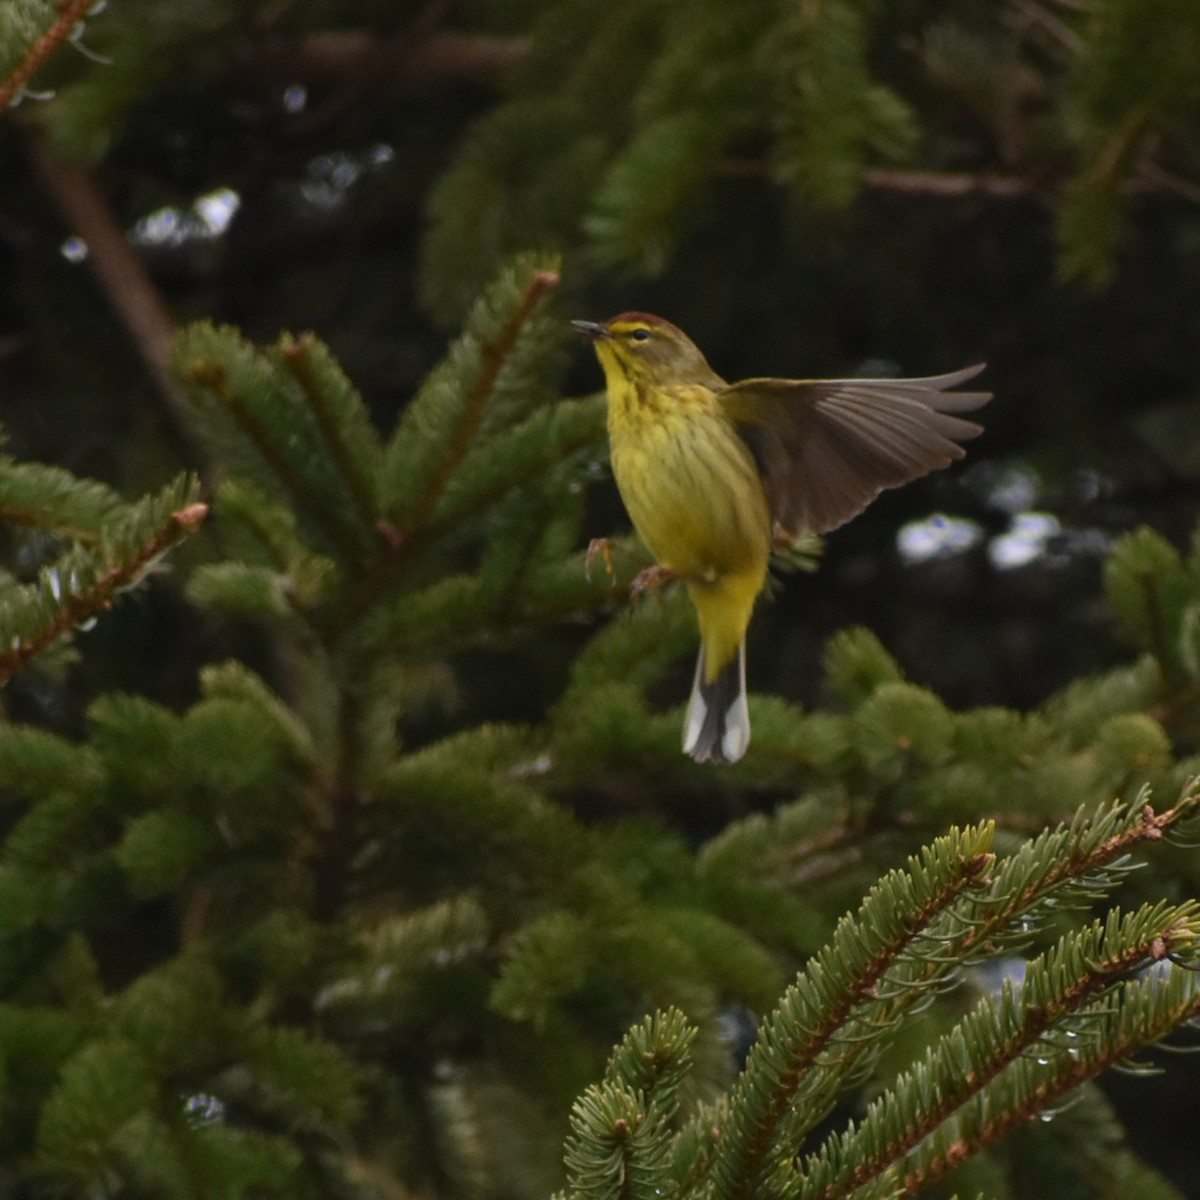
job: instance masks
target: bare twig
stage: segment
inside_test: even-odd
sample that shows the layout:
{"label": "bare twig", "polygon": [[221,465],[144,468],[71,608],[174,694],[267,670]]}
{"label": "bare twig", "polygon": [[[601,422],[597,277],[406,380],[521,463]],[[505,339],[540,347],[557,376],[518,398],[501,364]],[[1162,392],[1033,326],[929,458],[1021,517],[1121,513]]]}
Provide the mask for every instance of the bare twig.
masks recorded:
{"label": "bare twig", "polygon": [[[943,173],[929,171],[870,168],[863,171],[861,178],[864,186],[880,190],[950,199],[974,196],[985,196],[1003,199],[1017,199],[1025,197],[1052,197],[1054,187],[1014,175],[990,173]],[[1173,173],[1147,157],[1130,177],[1121,182],[1121,191],[1131,194],[1156,195],[1173,195],[1200,204],[1200,184]],[[1113,171],[1116,166],[1106,158],[1099,168],[1106,173]]]}
{"label": "bare twig", "polygon": [[1178,196],[1194,203],[1200,203],[1200,184],[1183,178],[1171,172],[1152,160],[1148,160],[1139,164],[1137,173],[1130,182],[1129,186],[1131,191],[1169,194]]}
{"label": "bare twig", "polygon": [[1030,30],[1041,29],[1052,45],[1073,57],[1077,56],[1083,52],[1083,39],[1069,24],[1036,0],[1009,0],[1009,24],[1020,34]]}
{"label": "bare twig", "polygon": [[265,71],[304,83],[343,84],[348,82],[381,81],[401,92],[416,92],[438,82],[457,80],[492,82],[527,55],[529,39],[441,32],[415,39],[411,34],[388,38],[361,31],[326,31],[295,40],[273,40],[257,48],[252,63],[255,72]]}
{"label": "bare twig", "polygon": [[1031,181],[1020,177],[983,172],[977,173],[944,173],[927,171],[874,168],[864,170],[861,177],[864,185],[876,189],[947,198],[981,195],[1007,199],[1029,196],[1036,191]]}
{"label": "bare twig", "polygon": [[[913,195],[952,199],[973,196],[985,196],[1003,199],[1013,199],[1036,195],[1040,191],[1035,181],[1015,175],[983,171],[973,173],[891,168],[867,168],[861,171],[860,180],[864,187]],[[766,159],[726,158],[716,165],[713,172],[722,178],[765,178],[770,176],[775,168]]]}

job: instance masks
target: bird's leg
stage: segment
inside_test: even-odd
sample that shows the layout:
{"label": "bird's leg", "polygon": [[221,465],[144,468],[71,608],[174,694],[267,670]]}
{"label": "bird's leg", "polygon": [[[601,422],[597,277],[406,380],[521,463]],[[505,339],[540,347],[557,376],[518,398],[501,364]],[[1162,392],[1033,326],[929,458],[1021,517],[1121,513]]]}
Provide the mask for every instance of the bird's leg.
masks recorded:
{"label": "bird's leg", "polygon": [[647,588],[652,589],[657,599],[660,585],[674,581],[681,577],[679,572],[659,565],[654,565],[643,570],[631,581],[629,592],[631,600],[637,600]]}
{"label": "bird's leg", "polygon": [[[659,565],[655,565],[644,569],[635,576],[630,585],[629,592],[631,599],[637,600],[647,588],[652,589],[657,597],[659,585],[671,582],[681,577],[679,572]],[[603,558],[606,570],[610,577],[615,574],[613,559],[614,542],[610,539],[603,537],[592,539],[585,554],[585,572],[589,581],[596,558]]]}
{"label": "bird's leg", "polygon": [[593,567],[597,558],[602,556],[607,573],[610,577],[615,575],[612,556],[612,540],[605,537],[591,539],[585,557],[585,577],[590,581]]}

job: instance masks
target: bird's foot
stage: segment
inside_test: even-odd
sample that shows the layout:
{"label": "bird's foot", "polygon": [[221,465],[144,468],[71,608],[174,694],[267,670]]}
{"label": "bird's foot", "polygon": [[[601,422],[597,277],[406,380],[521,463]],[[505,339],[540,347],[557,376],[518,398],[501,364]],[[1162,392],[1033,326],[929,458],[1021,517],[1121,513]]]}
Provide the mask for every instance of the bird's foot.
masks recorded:
{"label": "bird's foot", "polygon": [[680,572],[656,565],[640,571],[631,582],[629,591],[631,600],[638,600],[647,589],[652,590],[657,599],[660,586],[680,578]]}
{"label": "bird's foot", "polygon": [[614,575],[614,570],[612,554],[612,540],[605,537],[591,539],[585,557],[585,576],[590,582],[596,558],[603,558],[607,573],[610,577]]}

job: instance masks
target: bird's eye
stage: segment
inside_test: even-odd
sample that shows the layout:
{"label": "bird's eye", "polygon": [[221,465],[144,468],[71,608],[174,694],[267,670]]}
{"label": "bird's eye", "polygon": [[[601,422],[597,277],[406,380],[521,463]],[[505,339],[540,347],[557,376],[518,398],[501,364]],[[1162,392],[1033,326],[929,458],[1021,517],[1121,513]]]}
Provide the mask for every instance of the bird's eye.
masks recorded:
{"label": "bird's eye", "polygon": [[650,338],[650,332],[644,328],[640,328],[633,331],[630,335],[633,341],[644,342]]}

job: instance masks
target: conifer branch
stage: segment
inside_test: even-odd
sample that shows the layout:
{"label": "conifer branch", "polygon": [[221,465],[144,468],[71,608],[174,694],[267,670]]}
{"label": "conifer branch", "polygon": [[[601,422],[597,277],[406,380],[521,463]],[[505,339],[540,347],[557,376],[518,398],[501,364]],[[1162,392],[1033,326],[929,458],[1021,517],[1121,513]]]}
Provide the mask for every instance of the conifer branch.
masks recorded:
{"label": "conifer branch", "polygon": [[58,16],[29,50],[25,56],[0,84],[0,114],[4,111],[22,91],[45,62],[63,42],[69,39],[75,29],[84,19],[95,5],[95,0],[67,0],[60,8]]}
{"label": "conifer branch", "polygon": [[[993,827],[985,825],[941,837],[916,860],[910,860],[909,873],[893,872],[871,890],[855,918],[842,918],[830,945],[806,968],[765,1024],[730,1100],[730,1128],[724,1132],[714,1158],[714,1196],[732,1199],[764,1190],[777,1162],[788,1157],[788,1147],[781,1144],[781,1132],[795,1108],[800,1090],[816,1089],[809,1073],[826,1051],[832,1050],[858,1006],[879,999],[879,986],[905,950],[916,947],[923,932],[966,893],[982,886],[993,860],[987,849]],[[833,1099],[824,1088],[818,1098],[808,1094],[804,1122],[815,1125]],[[911,1003],[915,989],[894,997],[900,1009]],[[790,1142],[800,1130],[788,1128]]]}
{"label": "conifer branch", "polygon": [[[208,511],[207,504],[193,502],[168,514],[161,526],[140,544],[116,556],[116,561],[94,572],[95,553],[53,568],[52,575],[60,581],[64,568],[68,577],[64,598],[47,606],[42,589],[36,589],[30,597],[31,604],[41,611],[35,625],[27,630],[13,633],[6,646],[0,649],[0,685],[25,667],[51,644],[98,612],[110,608],[116,594],[135,585],[151,565],[176,544],[196,531],[204,521]],[[71,576],[79,576],[80,586],[72,586]]]}
{"label": "conifer branch", "polygon": [[326,402],[324,394],[313,374],[312,354],[316,340],[313,334],[307,333],[297,338],[284,336],[280,346],[284,360],[302,389],[330,452],[344,479],[358,509],[360,518],[364,525],[371,525],[377,517],[375,502],[363,477],[362,464],[354,455],[344,436],[344,429]]}
{"label": "conifer branch", "polygon": [[[1070,884],[1083,882],[1094,873],[1110,868],[1141,843],[1161,841],[1166,831],[1200,807],[1200,790],[1194,784],[1188,787],[1175,805],[1161,813],[1156,813],[1150,804],[1133,805],[1126,809],[1116,803],[1105,813],[1094,819],[1079,814],[1070,826],[1062,826],[1032,843],[1029,858],[1036,859],[1045,856],[1050,868],[1043,874],[1034,876],[1022,890],[1003,903],[968,935],[967,948],[982,943],[1002,926],[1028,910],[1050,893]],[[1046,853],[1052,844],[1061,841],[1071,850],[1068,854]],[[996,894],[1002,893],[1003,883],[998,877],[995,889]],[[1016,862],[1015,858],[1006,860],[1005,869]]]}
{"label": "conifer branch", "polygon": [[338,754],[335,778],[326,793],[320,828],[312,846],[314,857],[312,903],[315,919],[325,922],[335,919],[341,909],[350,872],[349,867],[359,843],[358,817],[367,799],[362,790],[358,771],[362,750],[362,724],[364,716],[359,698],[344,690],[338,712]]}
{"label": "conifer branch", "polygon": [[[874,1102],[859,1125],[809,1160],[822,1185],[800,1189],[805,1200],[843,1200],[882,1176],[1057,1027],[1074,1014],[1088,1018],[1087,1007],[1140,968],[1195,951],[1198,931],[1195,905],[1139,912],[1063,939],[1054,952],[1031,963],[1019,998],[1007,992],[1001,1001],[986,1001],[938,1044],[916,1068],[905,1073],[882,1098]],[[913,1112],[897,1097],[919,1096]]]}
{"label": "conifer branch", "polygon": [[[1110,1069],[1132,1059],[1135,1054],[1157,1042],[1187,1022],[1200,1018],[1200,997],[1194,985],[1175,989],[1180,994],[1161,1000],[1161,993],[1171,991],[1170,986],[1152,978],[1147,982],[1128,986],[1131,995],[1123,996],[1114,1020],[1120,1029],[1094,1053],[1077,1059],[1061,1058],[1055,1064],[1054,1072],[1049,1079],[1031,1080],[1027,1070],[1018,1084],[1024,1084],[1019,1100],[1002,1113],[983,1122],[971,1136],[956,1138],[904,1174],[902,1196],[915,1195],[970,1157],[993,1144],[1042,1113],[1051,1112],[1076,1089]],[[1135,1019],[1120,1020],[1123,1012],[1135,1012]],[[1145,1009],[1156,1000],[1161,1002],[1146,1015]],[[1176,978],[1185,978],[1190,973],[1176,970]]]}
{"label": "conifer branch", "polygon": [[240,433],[253,447],[278,483],[292,498],[296,506],[336,546],[349,558],[354,550],[347,542],[344,529],[336,514],[309,485],[309,481],[288,455],[279,440],[231,385],[226,363],[215,360],[188,362],[183,368],[189,381],[215,395]]}
{"label": "conifer branch", "polygon": [[689,1050],[697,1031],[677,1008],[653,1015],[630,1030],[611,1056],[602,1082],[587,1089],[574,1106],[571,1115],[571,1133],[564,1156],[574,1200],[650,1200],[672,1190],[671,1162],[666,1151],[668,1127],[677,1110],[677,1090],[690,1065]]}
{"label": "conifer branch", "polygon": [[218,521],[229,516],[246,529],[272,569],[280,573],[286,573],[294,569],[296,557],[301,550],[294,537],[294,528],[288,527],[287,532],[292,538],[283,535],[272,517],[277,515],[273,510],[271,501],[254,488],[240,480],[223,480],[216,494],[215,515]]}
{"label": "conifer branch", "polygon": [[605,411],[602,399],[594,397],[583,401],[564,400],[551,409],[539,409],[520,425],[499,435],[476,464],[470,455],[463,463],[458,477],[464,481],[463,487],[447,487],[429,519],[424,535],[433,538],[443,535],[465,519],[484,511],[510,493],[529,485],[548,468],[603,440]]}
{"label": "conifer branch", "polygon": [[540,569],[532,580],[527,580],[516,601],[503,606],[484,582],[470,575],[449,576],[414,596],[406,596],[400,609],[381,608],[367,615],[364,623],[363,644],[426,650],[436,645],[465,636],[479,637],[507,633],[518,629],[555,624],[587,616],[627,598],[627,587],[624,583],[587,581],[580,557],[554,567]]}
{"label": "conifer branch", "polygon": [[[340,609],[332,636],[336,640],[352,631],[393,583],[410,554],[432,536],[429,523],[471,447],[505,368],[525,328],[542,300],[557,286],[560,278],[554,270],[534,269],[514,302],[508,302],[508,317],[493,336],[474,339],[481,362],[455,412],[454,424],[445,431],[446,441],[438,446],[436,463],[421,484],[420,492],[406,506],[406,514],[400,526],[386,517],[379,520],[375,527],[391,551],[362,581],[358,589]],[[473,339],[469,326],[463,341]]]}
{"label": "conifer branch", "polygon": [[250,545],[245,552],[249,561],[228,560],[201,565],[191,576],[187,589],[190,598],[202,607],[218,609],[227,613],[274,621],[282,617],[293,620],[316,645],[321,643],[319,603],[329,588],[336,569],[330,560],[313,552],[298,536],[290,511],[258,489],[241,481],[228,479],[221,482],[215,497],[214,514],[219,527],[237,538],[248,538]]}
{"label": "conifer branch", "polygon": [[521,331],[542,299],[557,287],[560,277],[552,271],[538,270],[533,273],[510,318],[494,338],[482,342],[480,349],[483,360],[483,367],[462,410],[450,444],[437,469],[428,483],[404,529],[389,534],[394,549],[399,551],[422,526],[435,507],[458,465],[466,454],[506,361],[514,348]]}
{"label": "conifer branch", "polygon": [[122,507],[119,496],[105,484],[92,480],[79,479],[63,469],[41,464],[16,462],[0,455],[0,522],[58,535],[78,543],[94,545],[101,539],[106,522]]}
{"label": "conifer branch", "polygon": [[[1137,865],[1126,860],[1137,845],[1161,840],[1168,829],[1200,808],[1200,789],[1190,784],[1174,806],[1157,815],[1148,803],[1127,808],[1116,803],[1095,819],[1080,812],[1071,823],[1045,833],[1016,854],[1000,862],[986,894],[972,896],[964,909],[946,913],[945,927],[932,931],[942,939],[947,960],[963,962],[990,955],[1025,936],[1019,926],[1053,897],[1061,904],[1070,901],[1073,889],[1085,898],[1110,889],[1124,872]],[[920,971],[941,974],[946,965],[930,958],[919,965]]]}
{"label": "conifer branch", "polygon": [[[827,1110],[838,1088],[877,1047],[888,1029],[955,966],[1013,942],[1019,922],[1053,896],[1068,898],[1073,887],[1090,894],[1118,880],[1130,851],[1140,843],[1160,840],[1168,829],[1200,807],[1200,790],[1192,785],[1173,807],[1157,815],[1148,804],[1127,809],[1116,805],[1093,820],[1079,813],[1071,825],[1051,830],[999,865],[981,893],[983,863],[962,878],[963,886],[939,892],[940,904],[911,910],[912,932],[906,939],[881,945],[863,913],[879,903],[880,884],[867,898],[856,922],[842,921],[831,945],[804,972],[766,1023],[729,1102],[730,1117],[714,1152],[715,1195],[733,1197],[762,1187]],[[838,962],[847,954],[859,956],[854,974],[837,979]],[[907,903],[889,895],[898,914],[906,914]],[[1112,986],[1109,972],[1097,971]]]}

